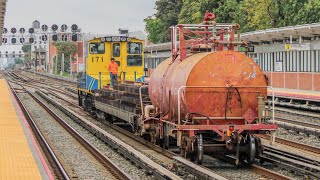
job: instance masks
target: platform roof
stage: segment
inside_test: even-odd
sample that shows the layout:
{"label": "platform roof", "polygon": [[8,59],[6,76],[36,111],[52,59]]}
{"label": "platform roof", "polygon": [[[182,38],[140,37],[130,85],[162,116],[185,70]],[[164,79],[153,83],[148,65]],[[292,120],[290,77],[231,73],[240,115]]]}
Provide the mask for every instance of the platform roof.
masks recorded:
{"label": "platform roof", "polygon": [[320,36],[320,23],[314,23],[312,24],[308,24],[292,26],[288,26],[284,27],[267,29],[263,30],[259,30],[250,32],[242,33],[241,36],[242,40],[249,42],[261,42],[266,41],[271,42],[274,40],[282,40],[286,38],[290,38],[311,37]]}
{"label": "platform roof", "polygon": [[6,13],[7,0],[0,0],[0,46],[2,43],[2,34],[4,26],[5,13]]}

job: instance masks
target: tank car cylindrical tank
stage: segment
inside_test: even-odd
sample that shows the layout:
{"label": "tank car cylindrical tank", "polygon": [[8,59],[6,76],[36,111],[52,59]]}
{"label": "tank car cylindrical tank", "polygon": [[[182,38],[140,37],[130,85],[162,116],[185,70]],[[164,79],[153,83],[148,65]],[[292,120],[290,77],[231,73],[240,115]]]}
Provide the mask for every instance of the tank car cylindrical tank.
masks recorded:
{"label": "tank car cylindrical tank", "polygon": [[[152,103],[156,108],[161,109],[162,113],[167,113],[170,107],[176,119],[178,115],[178,91],[181,86],[188,86],[185,88],[181,89],[181,118],[189,113],[195,113],[210,117],[222,117],[226,116],[233,117],[242,117],[247,110],[250,109],[257,114],[257,95],[262,96],[266,96],[267,91],[265,87],[267,86],[266,80],[262,72],[256,63],[251,59],[242,53],[233,51],[218,51],[216,52],[199,53],[192,55],[181,61],[177,58],[173,63],[170,58],[161,63],[154,71],[151,76],[149,86],[149,92]],[[241,88],[239,86],[256,87],[260,86],[265,88]],[[239,89],[231,88],[228,91],[228,86],[239,87]],[[199,85],[202,88],[191,88]],[[219,88],[204,88],[206,87],[221,87]]]}

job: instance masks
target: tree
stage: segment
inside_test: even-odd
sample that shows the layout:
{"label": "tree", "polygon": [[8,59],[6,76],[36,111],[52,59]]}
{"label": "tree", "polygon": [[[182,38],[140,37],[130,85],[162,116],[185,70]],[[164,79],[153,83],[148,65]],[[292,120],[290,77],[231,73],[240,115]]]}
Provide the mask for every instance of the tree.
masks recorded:
{"label": "tree", "polygon": [[60,42],[55,42],[53,45],[56,47],[57,51],[57,70],[59,71],[61,69],[62,53],[63,53],[65,58],[64,59],[64,72],[68,72],[70,69],[70,56],[72,57],[72,61],[74,60],[74,56],[77,51],[77,47],[74,43],[70,42],[66,42],[58,41]]}
{"label": "tree", "polygon": [[31,60],[31,45],[23,45],[21,49],[24,53],[24,63],[28,64]]}
{"label": "tree", "polygon": [[22,48],[21,48],[24,53],[31,52],[31,45],[23,45]]}
{"label": "tree", "polygon": [[302,24],[320,22],[320,0],[158,0],[156,3],[156,7],[157,13],[152,17],[146,18],[146,29],[149,34],[148,38],[153,42],[165,42],[170,41],[170,36],[168,29],[169,27],[178,23],[196,24],[201,23],[204,13],[207,11],[215,13],[216,17],[215,21],[218,23],[236,23],[240,24],[242,32],[253,31],[275,27],[276,28],[286,26],[292,26]]}
{"label": "tree", "polygon": [[149,17],[145,19],[146,25],[146,30],[148,33],[149,40],[154,43],[165,42],[166,42],[170,41],[171,37],[170,32],[170,27],[178,24],[179,16],[180,11],[182,6],[182,0],[159,0],[157,1],[156,2],[156,7],[157,13],[153,16]]}
{"label": "tree", "polygon": [[150,41],[154,43],[157,43],[161,42],[161,37],[165,36],[167,36],[163,34],[163,29],[165,28],[163,23],[162,23],[160,19],[156,18],[149,17],[144,20],[146,23],[146,31],[149,32],[148,35],[149,42]]}
{"label": "tree", "polygon": [[14,59],[16,65],[17,64],[24,64],[24,62],[22,58],[19,57]]}

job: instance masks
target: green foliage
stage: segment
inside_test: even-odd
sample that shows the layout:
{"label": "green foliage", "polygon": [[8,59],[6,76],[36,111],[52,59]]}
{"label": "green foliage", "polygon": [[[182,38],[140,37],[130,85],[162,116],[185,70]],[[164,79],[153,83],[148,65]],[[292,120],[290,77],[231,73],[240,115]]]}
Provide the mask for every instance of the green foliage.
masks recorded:
{"label": "green foliage", "polygon": [[77,47],[74,43],[70,42],[66,42],[58,41],[60,42],[55,42],[54,45],[56,47],[57,51],[57,72],[60,72],[61,68],[62,56],[62,52],[64,55],[64,72],[69,72],[70,70],[70,56],[72,57],[72,61],[74,61],[74,56],[77,51]]}
{"label": "green foliage", "polygon": [[31,45],[23,45],[21,49],[24,53],[24,63],[27,63],[31,61]]}
{"label": "green foliage", "polygon": [[32,51],[31,50],[31,45],[23,45],[22,48],[21,48],[24,53]]}
{"label": "green foliage", "polygon": [[182,0],[159,0],[157,1],[156,2],[156,7],[157,13],[153,16],[151,16],[145,19],[146,25],[146,30],[149,34],[148,37],[151,42],[156,43],[162,42],[166,42],[170,41],[171,36],[169,27],[173,26],[178,24],[179,19],[179,15],[182,5],[183,5]]}
{"label": "green foliage", "polygon": [[156,8],[157,12],[154,17],[149,17],[145,19],[146,25],[146,29],[150,41],[156,43],[170,41],[170,34],[169,27],[178,23],[185,23],[196,24],[201,23],[205,11],[214,12],[216,16],[215,21],[219,23],[236,23],[240,24],[242,33],[243,32],[258,30],[275,27],[291,26],[295,25],[320,22],[320,0],[158,0],[156,3]]}
{"label": "green foliage", "polygon": [[166,35],[162,33],[167,32],[163,30],[165,30],[165,27],[161,20],[157,18],[155,18],[149,17],[144,20],[146,23],[146,31],[149,32],[148,37],[149,40],[154,43],[158,43],[161,42],[161,37],[166,37]]}
{"label": "green foliage", "polygon": [[23,59],[19,57],[20,58],[15,58],[14,60],[15,64],[24,64],[24,63]]}

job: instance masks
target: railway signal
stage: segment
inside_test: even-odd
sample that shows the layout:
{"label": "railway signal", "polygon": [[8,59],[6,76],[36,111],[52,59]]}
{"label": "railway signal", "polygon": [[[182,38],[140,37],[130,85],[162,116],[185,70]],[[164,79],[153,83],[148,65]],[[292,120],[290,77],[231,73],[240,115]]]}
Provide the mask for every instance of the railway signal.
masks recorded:
{"label": "railway signal", "polygon": [[17,42],[16,38],[12,38],[11,41],[12,44],[15,44]]}
{"label": "railway signal", "polygon": [[31,34],[33,34],[35,32],[34,28],[31,28],[27,31]]}
{"label": "railway signal", "polygon": [[11,33],[14,34],[18,31],[17,30],[16,28],[11,28]]}
{"label": "railway signal", "polygon": [[23,38],[20,38],[20,42],[21,44],[25,43],[25,38],[21,37]]}
{"label": "railway signal", "polygon": [[19,31],[22,35],[23,34],[25,33],[25,29],[24,28],[20,28]]}
{"label": "railway signal", "polygon": [[73,34],[72,37],[72,41],[76,42],[78,39],[78,35],[77,34]]}
{"label": "railway signal", "polygon": [[55,43],[58,39],[58,35],[57,34],[54,34],[52,35],[52,39]]}
{"label": "railway signal", "polygon": [[68,28],[69,27],[65,24],[64,23],[61,27],[61,32],[66,32]]}
{"label": "railway signal", "polygon": [[43,26],[42,24],[42,31],[47,32],[48,28],[48,26],[44,24]]}
{"label": "railway signal", "polygon": [[48,40],[48,36],[46,35],[42,35],[41,38],[42,41],[47,41]]}
{"label": "railway signal", "polygon": [[52,30],[52,31],[56,32],[58,30],[58,26],[55,24],[53,24],[51,28]]}
{"label": "railway signal", "polygon": [[3,34],[7,34],[8,32],[7,28],[4,28],[3,30]]}
{"label": "railway signal", "polygon": [[31,37],[29,39],[29,43],[32,44],[33,44],[35,40],[33,39],[35,38]]}

